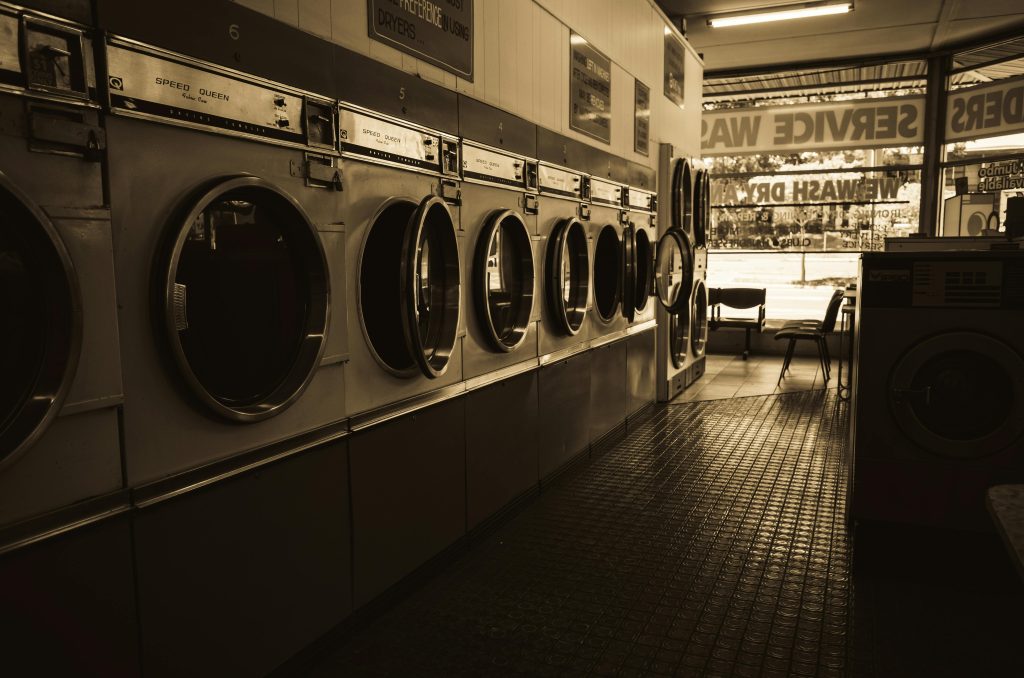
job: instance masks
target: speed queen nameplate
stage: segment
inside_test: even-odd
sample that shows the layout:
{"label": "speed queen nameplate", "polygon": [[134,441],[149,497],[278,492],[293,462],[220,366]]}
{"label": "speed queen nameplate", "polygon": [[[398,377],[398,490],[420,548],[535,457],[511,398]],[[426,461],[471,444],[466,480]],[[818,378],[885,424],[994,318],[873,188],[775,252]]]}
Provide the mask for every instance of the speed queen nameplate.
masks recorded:
{"label": "speed queen nameplate", "polygon": [[473,0],[367,0],[369,37],[382,42],[437,66],[471,82],[474,80],[473,65]]}

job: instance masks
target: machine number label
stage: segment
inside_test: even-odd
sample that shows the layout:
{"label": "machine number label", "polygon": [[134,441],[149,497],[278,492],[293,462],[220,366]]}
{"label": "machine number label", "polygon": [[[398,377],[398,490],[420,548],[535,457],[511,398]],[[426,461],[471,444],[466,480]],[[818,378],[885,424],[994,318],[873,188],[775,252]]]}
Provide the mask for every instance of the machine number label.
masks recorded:
{"label": "machine number label", "polygon": [[524,161],[520,159],[473,146],[468,144],[463,144],[463,177],[477,179],[505,185],[518,186],[524,185],[523,171],[524,167]]}
{"label": "machine number label", "polygon": [[538,183],[541,191],[570,197],[579,198],[581,194],[581,187],[582,179],[581,175],[557,168],[541,164],[538,169]]}
{"label": "machine number label", "polygon": [[303,141],[302,119],[304,102],[301,97],[249,83],[149,54],[109,45],[107,55],[112,108],[152,114],[202,125],[295,141]]}
{"label": "machine number label", "polygon": [[622,187],[617,185],[591,178],[591,196],[592,202],[618,206],[622,205],[621,196]]}
{"label": "machine number label", "polygon": [[339,136],[344,151],[358,154],[373,158],[435,170],[439,169],[440,137],[392,123],[342,107],[339,112]]}

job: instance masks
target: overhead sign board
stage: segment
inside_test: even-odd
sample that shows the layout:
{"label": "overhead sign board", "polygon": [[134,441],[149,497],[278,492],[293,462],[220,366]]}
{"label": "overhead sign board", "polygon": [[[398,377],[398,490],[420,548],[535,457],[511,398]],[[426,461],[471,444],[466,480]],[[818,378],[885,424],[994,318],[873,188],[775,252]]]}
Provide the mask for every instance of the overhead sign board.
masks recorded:
{"label": "overhead sign board", "polygon": [[1024,75],[954,91],[948,93],[945,136],[946,142],[963,141],[1024,131]]}
{"label": "overhead sign board", "polygon": [[678,106],[682,107],[684,103],[685,48],[681,42],[667,26],[664,31],[664,82],[663,91],[665,96]]}
{"label": "overhead sign board", "polygon": [[581,36],[574,33],[570,37],[570,76],[569,80],[570,94],[570,128],[610,144],[611,130],[611,60],[597,50]]}
{"label": "overhead sign board", "polygon": [[474,0],[367,0],[368,20],[368,33],[370,37],[439,67],[469,81],[473,81],[473,42],[474,38],[473,5]]}
{"label": "overhead sign board", "polygon": [[909,96],[772,107],[737,108],[705,111],[702,117],[702,153],[707,156],[761,153],[786,153],[817,150],[828,150],[919,145],[923,143],[925,97]]}

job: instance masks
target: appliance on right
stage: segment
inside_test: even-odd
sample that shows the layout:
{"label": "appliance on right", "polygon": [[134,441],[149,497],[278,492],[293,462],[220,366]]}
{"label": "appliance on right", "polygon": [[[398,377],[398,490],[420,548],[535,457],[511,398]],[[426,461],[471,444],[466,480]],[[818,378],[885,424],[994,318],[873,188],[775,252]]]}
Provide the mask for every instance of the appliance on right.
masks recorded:
{"label": "appliance on right", "polygon": [[959,252],[867,253],[862,257],[851,420],[851,513],[852,519],[955,529],[991,529],[983,501],[986,488],[1000,483],[1024,481],[1024,263],[1024,252]]}

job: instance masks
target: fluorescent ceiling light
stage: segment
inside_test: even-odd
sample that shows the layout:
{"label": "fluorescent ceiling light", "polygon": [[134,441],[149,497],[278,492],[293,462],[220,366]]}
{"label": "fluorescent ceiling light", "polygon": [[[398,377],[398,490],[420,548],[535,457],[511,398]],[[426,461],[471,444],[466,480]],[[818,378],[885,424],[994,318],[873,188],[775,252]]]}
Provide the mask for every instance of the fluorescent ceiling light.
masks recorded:
{"label": "fluorescent ceiling light", "polygon": [[811,17],[844,14],[853,10],[853,2],[842,2],[840,3],[805,5],[792,5],[774,10],[732,14],[708,18],[707,22],[709,26],[716,28],[787,20]]}

